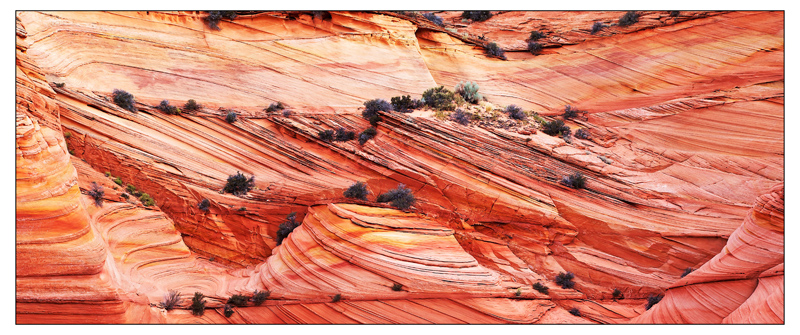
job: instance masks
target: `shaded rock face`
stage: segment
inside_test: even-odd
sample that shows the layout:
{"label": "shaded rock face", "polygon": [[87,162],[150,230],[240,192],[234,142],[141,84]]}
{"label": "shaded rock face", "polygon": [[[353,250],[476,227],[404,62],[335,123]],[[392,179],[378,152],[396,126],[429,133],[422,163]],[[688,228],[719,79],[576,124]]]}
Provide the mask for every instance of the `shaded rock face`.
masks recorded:
{"label": "shaded rock face", "polygon": [[[331,12],[329,18],[305,13],[261,12],[221,21],[219,31],[207,28],[200,12],[19,12],[17,16],[16,196],[17,214],[17,319],[18,323],[783,323],[783,183],[784,165],[783,12],[684,12],[676,19],[663,12],[640,12],[640,22],[624,28],[612,25],[621,12],[499,12],[483,23],[460,22],[460,12],[441,12],[447,30],[414,16],[394,13]],[[360,116],[365,100],[409,94],[416,99],[425,89],[439,85],[451,88],[464,79],[477,82],[491,106],[515,104],[544,116],[560,115],[567,104],[589,112],[565,124],[591,132],[591,138],[566,140],[539,132],[518,133],[499,128],[442,121],[427,109],[405,114],[382,111],[376,137],[364,143],[320,141],[319,131],[343,128],[358,133],[371,125]],[[413,191],[417,203],[406,213],[375,202],[377,196],[401,183]],[[238,307],[229,319],[221,308],[232,294],[252,295],[255,290],[271,292],[262,306]],[[240,197],[222,192],[227,178],[239,171],[255,178],[255,188]],[[547,32],[546,51],[535,57],[523,49],[531,28]],[[165,98],[177,106],[194,98],[203,108],[170,116],[154,108]],[[483,34],[506,49],[507,61],[487,57],[474,36]],[[123,89],[136,96],[136,114],[112,104],[113,89]],[[291,211],[302,224],[276,247],[277,229]],[[356,181],[364,181],[370,193],[366,201],[343,198],[342,192]],[[576,172],[587,175],[586,189],[576,190],[560,184],[561,178]],[[188,310],[193,292],[204,293],[208,310],[198,318]],[[170,289],[182,294],[177,308],[167,312],[157,306]],[[574,272],[575,287],[565,289],[552,281],[559,272]],[[99,208],[88,194],[93,181],[104,189],[104,205]],[[263,109],[279,100],[293,112],[268,113]],[[150,195],[156,203],[147,207],[127,185]],[[664,293],[662,301],[645,312],[646,296]],[[589,34],[592,21],[610,24],[600,34]],[[531,288],[537,282],[549,288],[547,295]],[[196,207],[203,198],[211,203],[207,212]],[[224,120],[230,110],[239,115],[232,124]],[[626,298],[611,298],[616,287]],[[698,269],[680,279],[687,267]]]}

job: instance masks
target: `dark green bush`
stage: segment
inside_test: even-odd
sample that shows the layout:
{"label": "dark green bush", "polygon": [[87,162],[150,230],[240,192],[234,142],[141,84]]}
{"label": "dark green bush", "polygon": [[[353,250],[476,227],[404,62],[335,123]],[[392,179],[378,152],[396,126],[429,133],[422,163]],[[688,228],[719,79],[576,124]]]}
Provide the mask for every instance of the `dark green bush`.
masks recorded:
{"label": "dark green bush", "polygon": [[471,20],[477,22],[485,21],[492,17],[492,15],[490,11],[463,11],[461,17],[463,18]]}
{"label": "dark green bush", "polygon": [[523,112],[522,108],[512,104],[513,105],[508,105],[504,110],[505,113],[509,115],[507,116],[512,119],[519,120],[525,120],[528,116]]}
{"label": "dark green bush", "polygon": [[189,99],[184,105],[184,110],[191,111],[195,111],[201,108],[202,107],[198,104],[196,102],[194,99]]}
{"label": "dark green bush", "polygon": [[318,136],[321,140],[325,142],[329,142],[333,141],[334,137],[334,131],[329,129],[330,130],[322,130],[318,131]]}
{"label": "dark green bush", "polygon": [[129,199],[129,195],[126,193],[122,193],[120,196],[125,199],[127,199],[125,200]]}
{"label": "dark green bush", "polygon": [[627,11],[621,18],[620,16],[619,22],[618,20],[620,26],[625,27],[633,24],[639,21],[639,14],[634,11]]}
{"label": "dark green bush", "polygon": [[54,83],[55,86],[59,88],[61,88],[65,87],[65,83],[61,82],[63,83]]}
{"label": "dark green bush", "polygon": [[569,313],[575,316],[580,317],[581,317],[581,314],[578,308],[573,308],[569,310]]}
{"label": "dark green bush", "polygon": [[591,29],[591,34],[593,35],[595,34],[604,28],[605,26],[603,23],[599,22],[594,22],[594,23]]}
{"label": "dark green bush", "polygon": [[180,295],[178,291],[170,290],[166,295],[165,293],[164,299],[159,304],[159,308],[162,308],[168,311],[176,307],[179,302],[180,298]]}
{"label": "dark green bush", "polygon": [[575,108],[573,108],[569,105],[565,105],[565,111],[562,115],[565,119],[569,119],[574,118],[578,116],[578,114],[585,114],[586,112],[587,111],[582,111]]}
{"label": "dark green bush", "polygon": [[540,54],[543,48],[543,45],[540,43],[532,41],[528,42],[528,49],[531,54],[536,55]]}
{"label": "dark green bush", "polygon": [[435,24],[439,26],[444,26],[442,18],[438,16],[433,13],[426,13],[422,15],[424,16],[423,17]]}
{"label": "dark green bush", "polygon": [[223,192],[232,194],[236,196],[241,196],[245,194],[255,187],[254,176],[252,176],[248,179],[245,175],[238,171],[235,175],[230,175],[227,180],[225,187],[223,188]]}
{"label": "dark green bush", "polygon": [[162,111],[169,115],[178,115],[182,112],[181,111],[178,107],[170,105],[169,101],[167,100],[162,100],[160,104],[155,108]]}
{"label": "dark green bush", "polygon": [[116,184],[121,186],[123,183],[123,181],[119,178],[121,177],[117,177],[114,179],[113,180]]}
{"label": "dark green bush", "polygon": [[264,110],[267,112],[274,112],[282,110],[286,109],[285,108],[284,104],[281,102],[275,102],[277,103],[272,103]]}
{"label": "dark green bush", "polygon": [[485,46],[487,54],[489,55],[498,57],[504,60],[506,59],[505,55],[504,54],[504,50],[498,46],[495,42],[490,42]]}
{"label": "dark green bush", "polygon": [[204,314],[205,306],[205,301],[204,296],[203,294],[199,292],[195,292],[193,297],[192,299],[192,303],[190,307],[191,310],[193,315],[197,316],[201,316]]}
{"label": "dark green bush", "polygon": [[245,295],[234,294],[228,299],[227,304],[230,304],[239,307],[243,307],[247,305],[248,297],[244,296]]}
{"label": "dark green bush", "polygon": [[136,112],[138,110],[134,106],[135,99],[133,95],[123,90],[114,89],[113,94],[113,102],[120,107],[124,109],[132,112]]}
{"label": "dark green bush", "polygon": [[385,111],[387,112],[392,110],[392,105],[388,102],[382,99],[375,99],[364,102],[365,109],[362,113],[363,117],[371,121],[371,117],[378,116],[378,111]]}
{"label": "dark green bush", "polygon": [[255,290],[253,295],[252,300],[255,306],[260,306],[268,297],[270,293],[270,291],[263,291]]}
{"label": "dark green bush", "polygon": [[647,299],[646,310],[648,310],[656,304],[660,302],[662,300],[663,296],[659,294],[660,295],[654,295],[650,294]]}
{"label": "dark green bush", "polygon": [[461,109],[456,109],[456,111],[450,115],[450,119],[453,121],[462,125],[469,125],[472,114],[463,112]]}
{"label": "dark green bush", "polygon": [[205,211],[209,211],[210,203],[211,202],[207,199],[203,199],[203,200],[199,202],[198,207],[200,210]]}
{"label": "dark green bush", "polygon": [[371,127],[377,127],[378,122],[380,122],[383,120],[381,116],[377,115],[374,115],[368,119],[370,124],[373,126]]}
{"label": "dark green bush", "polygon": [[391,105],[395,111],[403,113],[407,113],[411,112],[415,109],[421,107],[418,100],[412,100],[408,94],[403,96],[393,97],[391,99]]}
{"label": "dark green bush", "polygon": [[530,33],[529,40],[532,41],[536,41],[538,40],[546,37],[546,35],[539,31],[533,31]]}
{"label": "dark green bush", "polygon": [[624,298],[624,296],[622,292],[617,288],[615,288],[612,293],[612,296],[613,300],[623,300]]}
{"label": "dark green bush", "polygon": [[556,136],[562,133],[570,130],[570,128],[564,124],[562,120],[557,119],[552,121],[544,123],[542,131],[547,134],[551,136]]}
{"label": "dark green bush", "polygon": [[238,15],[233,11],[208,11],[209,15],[204,18],[204,20],[211,29],[216,30],[221,30],[218,25],[219,21],[224,18],[231,20],[235,19]]}
{"label": "dark green bush", "polygon": [[140,202],[145,206],[153,206],[155,205],[155,201],[146,193],[142,193],[139,197]]}
{"label": "dark green bush", "polygon": [[438,110],[454,110],[455,106],[453,103],[454,97],[454,93],[443,86],[438,86],[440,87],[431,88],[427,90],[423,93],[422,97],[426,105],[433,109]]}
{"label": "dark green bush", "polygon": [[353,131],[349,131],[342,127],[341,127],[336,130],[333,140],[335,141],[342,142],[353,140],[355,138],[355,134]]}
{"label": "dark green bush", "polygon": [[366,187],[365,183],[358,181],[350,186],[347,190],[344,191],[343,195],[347,198],[353,198],[363,200],[367,200],[367,196],[369,193]]}
{"label": "dark green bush", "polygon": [[234,112],[228,112],[225,118],[225,121],[230,124],[234,123],[237,119],[237,114]]}
{"label": "dark green bush", "polygon": [[478,93],[479,87],[477,83],[467,81],[465,82],[459,82],[455,87],[455,93],[461,95],[464,99],[466,101],[473,104],[477,104],[481,100],[483,99],[482,94]]}
{"label": "dark green bush", "polygon": [[575,189],[584,189],[586,181],[586,177],[580,172],[576,172],[570,175],[562,177],[562,184]]}
{"label": "dark green bush", "polygon": [[416,200],[411,190],[407,188],[402,184],[398,184],[397,188],[388,191],[378,196],[376,201],[380,203],[384,203],[389,202],[392,206],[402,210],[405,210],[415,204]]}
{"label": "dark green bush", "polygon": [[296,212],[292,212],[288,214],[285,221],[279,225],[279,229],[278,229],[276,238],[277,242],[277,245],[281,245],[282,241],[295,229],[301,225],[301,223],[296,221]]}
{"label": "dark green bush", "polygon": [[548,287],[539,282],[533,284],[533,289],[534,289],[539,292],[544,294],[548,294],[549,290]]}
{"label": "dark green bush", "polygon": [[358,137],[359,139],[359,143],[362,145],[372,138],[377,134],[377,130],[373,127],[370,127],[361,132]]}
{"label": "dark green bush", "polygon": [[337,302],[341,300],[341,294],[336,294],[336,295],[332,297],[332,302]]}
{"label": "dark green bush", "polygon": [[686,276],[692,272],[694,271],[694,269],[690,267],[686,268],[685,270],[680,277],[681,278],[685,277]]}
{"label": "dark green bush", "polygon": [[282,115],[284,117],[288,117],[292,115],[292,111],[290,110],[283,110]]}
{"label": "dark green bush", "polygon": [[590,133],[583,128],[579,128],[575,133],[575,137],[582,139],[588,139],[591,137]]}
{"label": "dark green bush", "polygon": [[559,285],[564,289],[570,289],[574,288],[575,283],[571,280],[574,279],[574,274],[570,272],[565,273],[561,272],[555,278],[555,282]]}
{"label": "dark green bush", "polygon": [[97,207],[102,207],[104,198],[104,193],[103,188],[94,182],[92,182],[91,187],[91,189],[86,193],[93,198],[94,202]]}
{"label": "dark green bush", "polygon": [[223,309],[224,315],[227,319],[228,318],[233,315],[233,309],[231,305],[229,304],[225,304]]}
{"label": "dark green bush", "polygon": [[401,291],[403,287],[403,285],[398,283],[394,283],[392,287],[392,290],[395,291]]}

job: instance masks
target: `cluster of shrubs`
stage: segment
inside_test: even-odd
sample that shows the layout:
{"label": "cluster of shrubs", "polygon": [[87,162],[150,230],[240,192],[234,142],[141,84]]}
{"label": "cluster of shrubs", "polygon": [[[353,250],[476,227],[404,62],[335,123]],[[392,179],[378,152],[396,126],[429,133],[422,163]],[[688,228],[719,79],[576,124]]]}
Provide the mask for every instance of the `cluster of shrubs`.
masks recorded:
{"label": "cluster of shrubs", "polygon": [[562,115],[565,120],[568,119],[574,118],[578,116],[578,114],[585,114],[586,112],[587,111],[582,111],[572,107],[570,105],[566,105],[565,107],[565,111]]}
{"label": "cluster of shrubs", "polygon": [[543,33],[539,31],[532,31],[528,39],[530,41],[538,41],[538,40],[546,37],[547,36]]}
{"label": "cluster of shrubs", "polygon": [[366,187],[365,183],[359,181],[350,186],[347,190],[344,191],[343,195],[347,198],[351,198],[363,200],[367,200],[367,196],[369,192]]}
{"label": "cluster of shrubs", "polygon": [[533,41],[529,41],[528,44],[528,50],[531,54],[536,55],[540,54],[543,48],[543,44]]}
{"label": "cluster of shrubs", "polygon": [[251,299],[253,302],[255,306],[260,306],[267,299],[270,294],[270,291],[263,291],[255,290],[252,298]]}
{"label": "cluster of shrubs", "polygon": [[235,175],[230,175],[227,180],[227,182],[223,189],[223,192],[232,194],[236,196],[240,196],[244,195],[252,189],[255,185],[254,176],[248,178],[240,172],[238,170]]}
{"label": "cluster of shrubs", "polygon": [[164,299],[159,304],[159,308],[162,308],[168,311],[174,309],[178,304],[180,300],[180,295],[178,291],[170,290],[166,295],[165,293]]}
{"label": "cluster of shrubs", "polygon": [[236,306],[237,307],[243,307],[247,305],[248,297],[238,294],[234,294],[227,300],[227,304]]}
{"label": "cluster of shrubs", "polygon": [[274,102],[276,103],[271,103],[268,107],[264,109],[264,111],[269,112],[275,112],[283,110],[286,108],[285,105],[281,102]]}
{"label": "cluster of shrubs", "polygon": [[[145,206],[155,206],[155,201],[149,194],[138,191],[134,185],[127,184],[126,191],[130,194],[139,198],[140,202]],[[112,179],[116,184],[121,186],[124,184],[123,180],[119,177],[112,177],[110,172],[105,172],[106,177],[112,178]],[[130,199],[129,198],[128,194],[122,192],[121,197],[126,199]]]}
{"label": "cluster of shrubs", "polygon": [[590,133],[583,128],[579,128],[575,133],[575,137],[582,139],[588,139],[591,137]]}
{"label": "cluster of shrubs", "polygon": [[230,124],[231,124],[237,120],[237,115],[236,113],[231,111],[226,114],[225,121]]}
{"label": "cluster of shrubs", "polygon": [[375,99],[364,102],[365,109],[362,113],[362,117],[368,120],[373,127],[376,127],[378,122],[379,122],[383,119],[378,115],[378,111],[382,111],[387,112],[393,110],[392,105],[388,102],[382,99]]}
{"label": "cluster of shrubs", "polygon": [[555,136],[570,132],[570,128],[564,124],[565,123],[561,120],[556,119],[542,124],[543,126],[542,131],[547,134],[551,136]]}
{"label": "cluster of shrubs", "polygon": [[202,199],[198,204],[198,208],[203,211],[209,211],[210,203],[211,202],[207,199]]}
{"label": "cluster of shrubs", "polygon": [[390,190],[385,193],[381,194],[377,197],[376,201],[380,203],[388,203],[392,206],[402,210],[406,210],[416,203],[416,200],[411,190],[407,188],[402,184],[398,184],[397,188]]}
{"label": "cluster of shrubs", "polygon": [[576,172],[567,176],[563,176],[561,182],[563,184],[574,189],[584,189],[586,181],[586,177],[580,172]]}
{"label": "cluster of shrubs", "polygon": [[594,23],[591,29],[591,34],[593,35],[595,34],[604,28],[605,26],[603,23],[599,22],[594,22]]}
{"label": "cluster of shrubs", "polygon": [[404,96],[392,97],[391,102],[392,109],[398,112],[405,113],[409,113],[418,108],[422,107],[423,105],[419,100],[415,99],[411,99],[409,95],[402,95]]}
{"label": "cluster of shrubs", "polygon": [[504,50],[498,46],[496,42],[491,42],[487,44],[486,44],[485,48],[488,55],[497,57],[501,59],[506,60],[506,58],[504,54]]}
{"label": "cluster of shrubs", "polygon": [[456,109],[455,113],[450,114],[450,119],[455,122],[465,126],[469,124],[472,117],[471,113],[464,112],[464,111],[460,109]]}
{"label": "cluster of shrubs", "polygon": [[620,18],[618,22],[620,26],[625,27],[633,24],[639,21],[639,14],[634,11],[628,11],[621,17]]}
{"label": "cluster of shrubs", "polygon": [[358,137],[359,143],[362,145],[366,143],[368,141],[376,136],[377,132],[376,128],[372,127],[369,127],[360,133]]}
{"label": "cluster of shrubs", "polygon": [[194,99],[190,99],[184,104],[184,108],[183,109],[187,111],[195,111],[200,109],[201,107],[201,105],[197,104],[197,103]]}
{"label": "cluster of shrubs", "polygon": [[342,142],[349,141],[355,139],[355,132],[349,131],[342,127],[339,127],[336,131],[332,130],[322,130],[318,131],[318,136],[321,140],[325,142],[329,142],[333,141]]}
{"label": "cluster of shrubs", "polygon": [[233,11],[209,11],[207,16],[203,19],[209,27],[214,30],[221,30],[218,25],[219,21],[223,18],[231,20],[235,19],[238,15]]}
{"label": "cluster of shrubs", "polygon": [[470,20],[477,22],[485,21],[492,17],[492,15],[490,11],[464,11],[461,16],[462,18]]}
{"label": "cluster of shrubs", "polygon": [[433,13],[426,13],[422,16],[426,19],[439,26],[444,26],[442,18],[438,16]]}
{"label": "cluster of shrubs", "polygon": [[532,285],[533,289],[539,292],[544,294],[548,294],[549,292],[549,291],[548,287],[539,282],[536,283]]}
{"label": "cluster of shrubs", "polygon": [[102,207],[104,194],[103,188],[96,183],[97,182],[92,182],[91,187],[91,189],[86,193],[93,198],[94,202],[97,207]]}
{"label": "cluster of shrubs", "polygon": [[455,98],[454,93],[443,86],[436,87],[431,88],[423,92],[422,99],[427,106],[435,110],[446,110],[450,111],[455,109],[455,104],[452,103]]}
{"label": "cluster of shrubs", "polygon": [[570,289],[574,288],[575,283],[571,280],[574,279],[574,274],[570,272],[560,272],[555,278],[555,280],[556,284],[560,285],[563,289]]}
{"label": "cluster of shrubs", "polygon": [[278,228],[276,239],[277,237],[277,245],[281,245],[282,241],[295,229],[302,224],[296,220],[296,212],[292,212],[288,214],[285,221],[279,225],[279,230]]}
{"label": "cluster of shrubs", "polygon": [[520,107],[512,104],[513,105],[509,105],[504,109],[504,113],[508,114],[508,117],[512,119],[519,120],[524,120],[528,117],[527,116]]}
{"label": "cluster of shrubs", "polygon": [[455,87],[455,93],[462,96],[466,102],[473,104],[477,104],[481,100],[483,100],[483,96],[478,92],[479,88],[478,84],[473,82],[467,81],[466,82],[460,81]]}
{"label": "cluster of shrubs", "polygon": [[134,105],[135,101],[133,95],[123,90],[114,89],[113,94],[113,102],[118,106],[126,110],[133,112],[138,112]]}
{"label": "cluster of shrubs", "polygon": [[334,135],[334,131],[329,129],[327,130],[322,130],[318,131],[318,136],[321,140],[325,142],[329,142],[333,141]]}
{"label": "cluster of shrubs", "polygon": [[172,106],[167,99],[161,101],[161,103],[155,108],[162,111],[169,115],[178,115],[181,113],[181,109],[175,106]]}
{"label": "cluster of shrubs", "polygon": [[653,306],[661,301],[663,297],[663,295],[654,295],[650,294],[647,299],[646,310],[648,310]]}

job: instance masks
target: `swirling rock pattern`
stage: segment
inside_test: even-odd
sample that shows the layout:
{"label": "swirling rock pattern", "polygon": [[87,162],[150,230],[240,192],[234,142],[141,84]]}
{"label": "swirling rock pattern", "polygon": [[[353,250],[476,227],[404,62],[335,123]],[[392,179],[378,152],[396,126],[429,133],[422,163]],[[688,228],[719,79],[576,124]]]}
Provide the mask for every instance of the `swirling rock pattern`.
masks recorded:
{"label": "swirling rock pattern", "polygon": [[[592,21],[612,22],[621,12],[581,12],[571,16],[534,12],[500,12],[484,23],[461,23],[457,12],[440,13],[456,32],[404,14],[372,12],[330,12],[330,19],[299,12],[249,12],[210,31],[199,12],[19,12],[17,16],[17,322],[318,323],[783,323],[783,24],[783,12],[684,12],[675,20],[664,12],[646,11],[638,24],[587,34]],[[567,103],[590,113],[565,123],[591,132],[592,139],[567,141],[538,132],[524,133],[474,123],[467,126],[437,119],[432,111],[382,112],[376,137],[366,143],[321,141],[317,132],[341,127],[358,132],[370,126],[359,113],[364,100],[419,93],[435,85],[453,86],[461,80],[477,81],[490,107],[514,103],[544,116],[556,116]],[[400,184],[412,189],[418,201],[407,214],[374,202],[376,196]],[[271,299],[259,307],[247,306],[226,319],[219,308],[231,294],[249,294],[256,290],[271,290]],[[221,193],[227,177],[238,171],[255,176],[256,187],[241,197]],[[547,52],[535,57],[524,51],[523,39],[534,27],[548,31]],[[204,107],[178,116],[166,115],[153,107],[164,98],[177,105],[194,98]],[[476,35],[484,34],[507,49],[508,61],[486,57]],[[115,87],[135,94],[139,113],[130,113],[110,102]],[[274,239],[280,223],[293,211],[303,223],[278,247]],[[210,308],[202,318],[185,310],[194,291],[205,293]],[[559,183],[562,177],[578,170],[589,178],[585,190],[573,190]],[[345,199],[341,193],[355,181],[367,183],[368,201]],[[172,289],[182,292],[180,308],[167,312],[155,306]],[[128,183],[154,197],[155,207],[122,196]],[[85,194],[93,181],[105,187],[105,206],[97,208]],[[552,282],[557,273],[574,272],[576,287],[566,290]],[[276,100],[290,105],[288,117],[262,110]],[[645,313],[645,296],[666,292],[665,299]],[[538,281],[550,289],[547,295],[530,288]],[[231,125],[223,120],[229,110],[240,115]],[[611,299],[614,287],[624,292],[625,300]],[[196,208],[203,198],[211,201],[208,212]],[[686,267],[700,268],[685,278],[679,276]],[[525,31],[507,32],[505,27],[522,25]]]}

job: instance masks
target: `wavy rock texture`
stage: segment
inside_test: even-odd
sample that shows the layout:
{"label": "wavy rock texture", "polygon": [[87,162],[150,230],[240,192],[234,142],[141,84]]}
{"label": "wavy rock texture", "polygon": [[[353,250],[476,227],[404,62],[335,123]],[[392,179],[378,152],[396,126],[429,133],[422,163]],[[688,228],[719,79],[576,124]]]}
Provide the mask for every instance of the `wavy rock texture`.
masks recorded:
{"label": "wavy rock texture", "polygon": [[[592,21],[613,22],[620,12],[584,12],[569,16],[535,12],[504,12],[483,23],[461,24],[458,11],[439,14],[455,24],[456,34],[418,18],[391,13],[333,12],[328,20],[305,13],[251,12],[210,31],[198,12],[18,12],[17,25],[17,298],[19,322],[78,322],[98,311],[99,301],[116,306],[90,322],[249,323],[601,323],[645,322],[778,323],[783,321],[782,187],[784,168],[783,12],[684,12],[677,20],[662,12],[643,12],[639,23],[588,34]],[[370,126],[359,110],[365,100],[409,94],[415,97],[436,84],[451,87],[462,80],[476,81],[491,105],[516,104],[545,116],[559,115],[567,103],[589,113],[566,124],[592,133],[590,140],[562,138],[438,120],[428,109],[407,114],[383,113],[375,138],[365,143],[321,141],[317,132],[341,127],[358,132]],[[77,300],[34,264],[52,264],[67,277],[95,282],[83,304],[48,320],[47,302]],[[376,196],[400,184],[410,187],[419,202],[407,214],[374,202]],[[242,307],[229,319],[218,309],[232,293],[248,294],[270,289],[272,298],[259,307]],[[242,197],[221,193],[228,176],[238,171],[255,178],[256,187]],[[534,57],[520,48],[531,29],[548,31],[546,53]],[[204,108],[172,117],[153,108],[164,98],[178,105],[195,98]],[[474,35],[484,34],[508,49],[508,61],[486,57]],[[139,113],[128,112],[110,102],[115,87],[135,94]],[[278,226],[291,211],[304,223],[277,247]],[[204,292],[210,309],[200,318],[186,311],[192,291]],[[180,309],[167,312],[155,306],[169,289],[183,293]],[[355,181],[368,184],[368,201],[345,199],[341,193]],[[104,186],[106,203],[99,209],[79,189],[88,190],[92,181]],[[589,177],[585,190],[573,190],[558,181],[577,170]],[[121,196],[128,184],[154,197],[155,207]],[[575,273],[575,288],[562,290],[552,280],[562,270]],[[262,110],[275,100],[285,102],[293,112],[287,116]],[[645,313],[645,297],[667,291],[663,301]],[[539,281],[550,288],[547,296],[530,288]],[[229,110],[240,115],[231,125],[223,120]],[[746,274],[738,273],[740,257],[750,263]],[[208,213],[196,207],[203,198],[211,201]],[[614,287],[624,292],[625,300],[612,300]],[[701,268],[681,280],[686,267]],[[745,248],[757,240],[765,250]],[[519,24],[524,31],[506,31]],[[578,308],[581,317],[566,312]]]}

